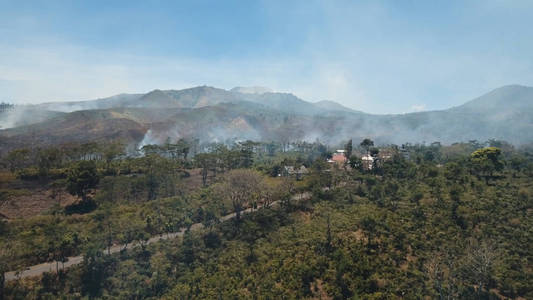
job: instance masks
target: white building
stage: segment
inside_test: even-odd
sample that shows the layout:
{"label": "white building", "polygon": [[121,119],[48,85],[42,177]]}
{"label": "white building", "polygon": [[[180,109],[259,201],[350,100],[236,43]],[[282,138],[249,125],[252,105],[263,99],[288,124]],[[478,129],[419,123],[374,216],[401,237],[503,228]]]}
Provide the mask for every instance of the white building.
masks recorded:
{"label": "white building", "polygon": [[374,157],[368,154],[366,154],[361,157],[363,168],[366,170],[371,170],[373,167],[374,161]]}

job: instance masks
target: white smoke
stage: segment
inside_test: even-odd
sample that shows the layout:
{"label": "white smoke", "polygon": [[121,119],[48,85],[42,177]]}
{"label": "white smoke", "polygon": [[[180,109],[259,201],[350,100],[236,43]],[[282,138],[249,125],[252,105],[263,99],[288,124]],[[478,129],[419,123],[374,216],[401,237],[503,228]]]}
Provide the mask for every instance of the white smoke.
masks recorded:
{"label": "white smoke", "polygon": [[143,140],[140,142],[137,148],[140,149],[147,145],[156,144],[158,143],[156,138],[153,134],[152,129],[149,129],[144,136]]}
{"label": "white smoke", "polygon": [[36,111],[23,106],[15,106],[13,109],[0,113],[0,129],[7,129],[37,123],[44,120],[46,118],[44,112],[39,113]]}
{"label": "white smoke", "polygon": [[19,120],[21,117],[20,111],[15,109],[12,111],[7,111],[0,114],[0,129],[4,129],[16,127],[19,122]]}

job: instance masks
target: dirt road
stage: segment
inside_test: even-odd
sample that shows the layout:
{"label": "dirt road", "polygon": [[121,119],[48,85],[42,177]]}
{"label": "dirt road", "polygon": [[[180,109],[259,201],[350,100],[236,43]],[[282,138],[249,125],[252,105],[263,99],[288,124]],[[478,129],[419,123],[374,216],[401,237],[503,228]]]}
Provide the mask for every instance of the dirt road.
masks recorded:
{"label": "dirt road", "polygon": [[[7,281],[16,280],[22,278],[39,276],[46,272],[56,272],[57,265],[61,269],[70,267],[71,266],[79,264],[83,261],[83,256],[79,256],[69,257],[67,261],[63,265],[60,261],[58,265],[55,261],[40,264],[32,266],[20,271],[13,271],[5,273],[5,280]],[[157,242],[161,240],[172,239],[183,236],[186,229],[182,228],[180,231],[167,234],[158,235],[150,238],[146,243],[149,244]],[[140,242],[128,244],[126,248],[123,244],[111,246],[109,250],[109,254],[117,253],[124,249],[129,249],[140,246]],[[295,195],[292,199],[299,200],[310,198],[310,193],[305,193],[303,194]],[[191,232],[202,229],[205,226],[201,223],[195,223],[190,228]],[[223,222],[234,218],[237,214],[231,213],[220,218],[220,221]],[[242,211],[241,214],[249,213],[258,209],[249,208]],[[104,249],[104,254],[108,254],[108,250]],[[277,201],[271,204],[276,205]]]}

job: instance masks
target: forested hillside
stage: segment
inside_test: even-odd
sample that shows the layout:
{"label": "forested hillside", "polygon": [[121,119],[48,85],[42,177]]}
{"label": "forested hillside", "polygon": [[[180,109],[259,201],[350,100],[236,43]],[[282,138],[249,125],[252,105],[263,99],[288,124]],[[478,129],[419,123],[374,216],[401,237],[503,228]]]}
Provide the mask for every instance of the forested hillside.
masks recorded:
{"label": "forested hillside", "polygon": [[[532,298],[533,149],[526,147],[516,148],[502,141],[459,143],[447,147],[436,143],[430,145],[374,146],[371,140],[338,145],[348,159],[345,163],[326,163],[335,149],[319,143],[261,143],[249,141],[230,145],[212,144],[205,147],[188,140],[161,145],[146,145],[139,156],[127,155],[123,144],[67,145],[38,150],[18,149],[4,158],[0,194],[2,271],[23,271],[7,274],[2,293],[7,299],[77,297],[140,299],[282,298],[333,299],[418,299],[422,298],[481,299]],[[51,272],[30,274],[24,268],[49,261]],[[40,204],[42,208],[17,216],[28,205]],[[62,268],[79,255],[83,256],[80,264]],[[374,158],[371,166],[362,162],[367,153]],[[150,244],[149,237],[170,237]],[[109,256],[110,248],[123,249]]]}

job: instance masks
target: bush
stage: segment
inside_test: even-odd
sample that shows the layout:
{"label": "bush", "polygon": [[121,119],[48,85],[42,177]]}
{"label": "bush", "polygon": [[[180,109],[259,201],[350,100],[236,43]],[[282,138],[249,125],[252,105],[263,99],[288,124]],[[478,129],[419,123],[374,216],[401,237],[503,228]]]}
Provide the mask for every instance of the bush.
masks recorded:
{"label": "bush", "polygon": [[67,215],[76,214],[83,214],[88,213],[96,209],[97,205],[95,201],[90,198],[85,199],[87,200],[83,200],[65,207],[65,212]]}
{"label": "bush", "polygon": [[22,180],[35,180],[39,179],[40,175],[39,174],[39,170],[36,168],[26,168],[16,172],[17,178],[18,178]]}

